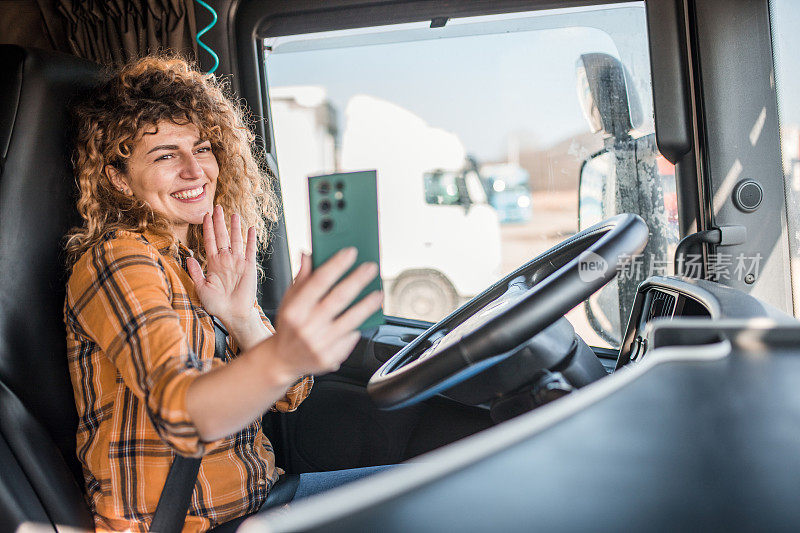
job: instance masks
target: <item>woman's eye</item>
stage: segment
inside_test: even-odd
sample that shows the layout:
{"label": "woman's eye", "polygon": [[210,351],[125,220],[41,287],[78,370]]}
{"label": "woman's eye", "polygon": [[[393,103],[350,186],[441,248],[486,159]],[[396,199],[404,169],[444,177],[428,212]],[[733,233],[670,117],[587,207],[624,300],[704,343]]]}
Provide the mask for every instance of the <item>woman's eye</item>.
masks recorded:
{"label": "woman's eye", "polygon": [[172,154],[165,154],[163,155],[158,157],[154,160],[157,162],[157,161],[166,160],[172,157]]}
{"label": "woman's eye", "polygon": [[210,146],[206,146],[206,147],[199,148],[196,152],[197,153],[209,152],[211,151],[211,147]]}

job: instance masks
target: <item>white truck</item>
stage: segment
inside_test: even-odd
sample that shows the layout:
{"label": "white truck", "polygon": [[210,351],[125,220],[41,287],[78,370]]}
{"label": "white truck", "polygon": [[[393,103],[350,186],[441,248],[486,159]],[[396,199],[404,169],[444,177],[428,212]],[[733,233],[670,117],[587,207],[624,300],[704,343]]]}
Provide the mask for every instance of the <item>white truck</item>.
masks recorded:
{"label": "white truck", "polygon": [[385,312],[390,315],[436,321],[497,279],[500,274],[500,229],[496,211],[489,205],[475,165],[469,162],[462,144],[455,134],[430,126],[413,113],[395,104],[372,96],[357,95],[350,98],[346,107],[341,143],[337,143],[336,116],[322,89],[317,87],[285,87],[270,90],[271,107],[290,252],[296,270],[300,251],[310,247],[306,177],[319,174],[376,169],[378,178],[381,270],[386,295]]}

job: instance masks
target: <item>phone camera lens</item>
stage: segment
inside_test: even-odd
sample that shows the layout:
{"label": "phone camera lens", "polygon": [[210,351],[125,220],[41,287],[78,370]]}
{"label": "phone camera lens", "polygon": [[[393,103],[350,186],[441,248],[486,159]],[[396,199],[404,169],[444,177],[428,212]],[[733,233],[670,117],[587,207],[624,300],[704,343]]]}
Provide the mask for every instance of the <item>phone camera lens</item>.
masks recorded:
{"label": "phone camera lens", "polygon": [[345,185],[343,181],[337,181],[335,186],[337,190],[339,190],[340,191],[344,189]]}
{"label": "phone camera lens", "polygon": [[324,199],[319,202],[319,211],[324,214],[330,212],[331,208],[331,204],[330,200],[326,199]]}
{"label": "phone camera lens", "polygon": [[328,232],[332,230],[333,226],[333,220],[329,218],[325,218],[321,221],[320,225],[323,232]]}
{"label": "phone camera lens", "polygon": [[331,186],[330,182],[326,181],[320,181],[318,185],[318,189],[319,193],[323,194],[327,194],[331,191]]}
{"label": "phone camera lens", "polygon": [[345,201],[343,200],[338,200],[337,203],[337,208],[341,210],[345,208]]}

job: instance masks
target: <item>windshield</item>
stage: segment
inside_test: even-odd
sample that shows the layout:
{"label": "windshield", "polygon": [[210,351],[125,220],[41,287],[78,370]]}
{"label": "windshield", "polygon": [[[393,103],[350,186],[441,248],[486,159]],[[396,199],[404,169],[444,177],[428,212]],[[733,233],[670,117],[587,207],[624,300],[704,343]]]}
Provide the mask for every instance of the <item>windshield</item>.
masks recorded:
{"label": "windshield", "polygon": [[[387,315],[437,321],[501,277],[580,230],[592,216],[608,217],[620,212],[639,213],[651,226],[655,238],[641,269],[622,286],[612,285],[593,309],[576,308],[568,316],[583,337],[595,345],[616,347],[626,321],[634,286],[649,275],[670,273],[667,244],[677,238],[677,211],[670,213],[664,191],[674,191],[674,174],[658,176],[653,124],[651,84],[644,3],[629,3],[450,19],[434,28],[430,21],[266,38],[264,42],[272,121],[290,251],[296,271],[300,252],[309,247],[306,176],[328,173],[376,169],[378,178],[381,262]],[[604,152],[611,163],[597,183],[582,186],[582,172],[598,152]],[[600,68],[620,73],[614,102],[609,102]],[[628,118],[612,127],[601,120],[603,111],[624,101],[624,109],[613,112]]]}

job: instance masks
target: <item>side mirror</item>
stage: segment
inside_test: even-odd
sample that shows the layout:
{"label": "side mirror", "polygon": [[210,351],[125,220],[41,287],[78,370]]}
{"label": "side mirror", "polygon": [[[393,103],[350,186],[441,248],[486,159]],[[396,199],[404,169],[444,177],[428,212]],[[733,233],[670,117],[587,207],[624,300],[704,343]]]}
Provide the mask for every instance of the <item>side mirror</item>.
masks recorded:
{"label": "side mirror", "polygon": [[606,136],[605,148],[585,160],[581,168],[579,182],[579,229],[583,229],[614,214],[623,213],[639,213],[645,218],[651,230],[651,237],[643,254],[640,272],[634,268],[630,275],[618,277],[592,296],[585,304],[586,315],[596,333],[613,345],[620,345],[621,327],[628,319],[638,283],[657,264],[665,259],[669,252],[670,235],[677,234],[677,210],[674,171],[662,156],[650,157],[646,155],[657,153],[654,134],[634,136],[633,132],[642,123],[642,112],[636,89],[628,85],[631,79],[622,63],[611,55],[599,53],[581,55],[577,65],[578,97],[586,118],[593,132],[603,132]]}
{"label": "side mirror", "polygon": [[592,155],[583,162],[580,171],[578,190],[578,223],[580,231],[597,223],[608,217],[611,211],[609,207],[614,205],[614,186],[616,170],[616,158],[614,153],[605,149]]}
{"label": "side mirror", "polygon": [[423,177],[425,198],[426,203],[433,205],[457,205],[461,204],[461,193],[455,175],[451,172],[445,172],[437,169],[436,171],[425,173]]}
{"label": "side mirror", "polygon": [[628,318],[637,287],[643,276],[652,274],[665,265],[671,249],[678,240],[678,223],[677,196],[675,189],[674,167],[662,156],[646,159],[638,159],[636,153],[653,154],[654,134],[644,137],[614,144],[588,157],[581,166],[578,189],[579,231],[615,214],[626,212],[641,213],[651,230],[651,235],[638,267],[632,267],[625,276],[620,276],[605,286],[588,300],[585,307],[589,322],[597,334],[613,345],[619,345],[621,330]]}
{"label": "side mirror", "polygon": [[[609,217],[614,210],[615,202],[616,168],[616,157],[614,152],[604,149],[587,158],[581,166],[578,189],[578,219],[579,231],[591,226]],[[589,324],[598,335],[615,347],[620,344],[621,320],[619,309],[620,294],[618,280],[614,279],[586,301],[584,307]]]}
{"label": "side mirror", "polygon": [[642,110],[635,90],[628,90],[627,80],[631,79],[622,63],[613,56],[602,53],[581,54],[576,66],[578,97],[581,107],[593,133],[602,132],[615,139],[624,139],[629,137],[631,131],[642,122]]}

